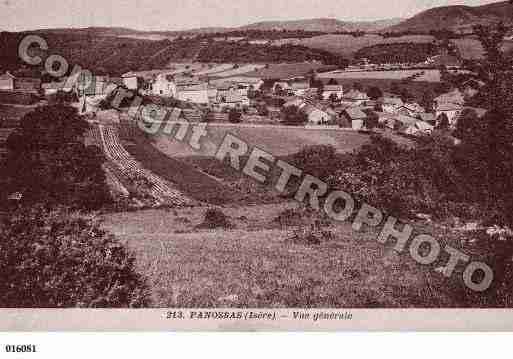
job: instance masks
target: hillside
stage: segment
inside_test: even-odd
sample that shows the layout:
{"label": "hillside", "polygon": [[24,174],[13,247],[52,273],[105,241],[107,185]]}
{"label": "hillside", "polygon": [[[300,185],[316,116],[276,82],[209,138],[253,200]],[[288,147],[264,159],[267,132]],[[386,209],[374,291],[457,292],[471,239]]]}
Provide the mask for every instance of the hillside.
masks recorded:
{"label": "hillside", "polygon": [[378,31],[401,22],[401,19],[392,19],[373,21],[349,22],[339,20],[331,18],[321,18],[319,19],[313,19],[286,21],[268,21],[260,22],[240,27],[239,30],[259,30],[263,31],[270,30],[284,30],[295,31],[299,30],[310,31],[319,31],[329,33],[343,31],[362,31],[369,32]]}
{"label": "hillside", "polygon": [[478,24],[487,25],[502,21],[509,24],[513,24],[513,3],[509,1],[500,2],[476,7],[464,6],[450,6],[433,8],[420,13],[411,18],[400,23],[387,28],[386,31],[393,32],[417,32],[425,33],[434,30],[446,29],[461,32],[470,32],[473,26]]}

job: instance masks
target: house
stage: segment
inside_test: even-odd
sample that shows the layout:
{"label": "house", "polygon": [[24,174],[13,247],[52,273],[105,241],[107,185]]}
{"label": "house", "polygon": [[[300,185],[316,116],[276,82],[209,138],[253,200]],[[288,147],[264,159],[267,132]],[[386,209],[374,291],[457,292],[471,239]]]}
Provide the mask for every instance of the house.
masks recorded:
{"label": "house", "polygon": [[[224,97],[231,91],[235,90],[236,88],[233,83],[229,82],[220,82],[222,83],[217,83],[217,85],[215,85],[218,99],[222,99]],[[220,100],[221,102],[223,101],[221,100]]]}
{"label": "house", "polygon": [[[260,89],[264,82],[261,78],[255,77],[234,76],[232,77],[224,78],[220,81],[230,83],[239,87],[247,90],[251,89],[256,90],[260,90]],[[215,83],[215,81],[219,81],[220,80],[215,80],[210,83]]]}
{"label": "house", "polygon": [[351,123],[351,128],[354,130],[363,130],[365,127],[365,121],[368,117],[368,115],[364,112],[363,112],[361,108],[357,107],[348,107],[350,108],[346,108],[343,112],[343,115],[346,119],[348,121]]}
{"label": "house", "polygon": [[445,103],[437,106],[435,110],[436,122],[437,127],[439,124],[440,115],[445,114],[447,117],[450,127],[453,128],[456,126],[457,120],[462,113],[463,107],[461,104],[451,103]]}
{"label": "house", "polygon": [[209,103],[216,103],[217,101],[218,93],[218,89],[214,86],[209,84],[207,88],[207,93],[209,101]]}
{"label": "house", "polygon": [[[110,81],[108,76],[94,76],[90,79],[82,73],[77,79],[77,84],[78,92],[79,96],[85,95],[88,96],[101,96],[107,93]],[[87,85],[85,89],[84,87]]]}
{"label": "house", "polygon": [[452,55],[446,54],[439,54],[441,55],[436,55],[429,58],[428,59],[425,63],[427,65],[431,67],[437,67],[444,66],[448,68],[457,68],[461,67],[462,63],[457,57]]}
{"label": "house", "polygon": [[177,92],[177,87],[175,83],[172,75],[162,74],[158,74],[151,86],[151,90],[154,95],[161,96],[175,97]]}
{"label": "house", "polygon": [[370,100],[366,93],[360,91],[355,89],[353,89],[348,92],[342,96],[342,100],[343,102],[347,102],[355,104],[360,105],[369,100]]}
{"label": "house", "polygon": [[306,104],[302,106],[301,105],[300,110],[307,115],[309,123],[318,125],[321,124],[326,124],[332,119],[330,115],[324,111],[310,104]]}
{"label": "house", "polygon": [[415,103],[405,103],[397,109],[397,113],[403,115],[409,116],[411,117],[415,117],[420,113],[424,113],[425,109],[420,106],[419,104]]}
{"label": "house", "polygon": [[343,87],[342,85],[325,85],[323,89],[322,98],[325,100],[329,99],[331,95],[336,95],[338,99],[342,98],[344,94]]}
{"label": "house", "polygon": [[14,84],[15,76],[14,76],[8,72],[5,73],[1,75],[0,76],[0,90],[9,91],[13,91],[14,89]]}
{"label": "house", "polygon": [[415,136],[425,134],[429,134],[433,131],[434,127],[428,123],[411,117],[402,115],[398,115],[396,119],[398,126],[394,128],[397,128],[403,134]]}
{"label": "house", "polygon": [[463,105],[465,101],[464,95],[459,89],[455,89],[439,96],[434,99],[434,105],[435,109],[439,106],[443,104],[456,104]]}
{"label": "house", "polygon": [[432,113],[419,113],[417,116],[418,119],[431,125],[436,125],[436,118],[434,114]]}
{"label": "house", "polygon": [[248,98],[247,97],[242,95],[237,91],[232,89],[232,90],[226,93],[219,99],[218,98],[218,102],[222,107],[235,108],[236,108],[244,106],[249,106],[250,103]]}
{"label": "house", "polygon": [[122,75],[123,83],[127,89],[136,90],[139,88],[141,81],[142,83],[142,78],[137,76],[137,74],[133,72],[129,72]]}
{"label": "house", "polygon": [[301,98],[296,97],[289,100],[283,104],[283,107],[286,107],[295,106],[299,108],[305,104],[305,100],[304,100]]}
{"label": "house", "polygon": [[208,104],[209,102],[208,83],[201,83],[199,84],[183,84],[177,85],[177,96],[176,96],[179,100],[201,104]]}
{"label": "house", "polygon": [[273,86],[273,92],[276,93],[280,91],[281,90],[286,91],[290,89],[290,86],[288,82],[276,82]]}
{"label": "house", "polygon": [[305,81],[303,82],[294,82],[290,84],[290,92],[294,94],[296,96],[304,96],[310,88],[310,86],[309,82]]}
{"label": "house", "polygon": [[36,78],[24,77],[15,77],[14,80],[14,91],[22,92],[37,93],[41,90],[41,80]]}
{"label": "house", "polygon": [[65,79],[63,81],[59,82],[44,83],[43,82],[42,87],[44,94],[45,95],[49,95],[56,94],[58,91],[71,92],[74,90],[74,86],[73,88]]}
{"label": "house", "polygon": [[390,113],[397,113],[398,109],[402,107],[404,104],[400,97],[384,97],[379,100],[379,101],[381,105],[383,112]]}

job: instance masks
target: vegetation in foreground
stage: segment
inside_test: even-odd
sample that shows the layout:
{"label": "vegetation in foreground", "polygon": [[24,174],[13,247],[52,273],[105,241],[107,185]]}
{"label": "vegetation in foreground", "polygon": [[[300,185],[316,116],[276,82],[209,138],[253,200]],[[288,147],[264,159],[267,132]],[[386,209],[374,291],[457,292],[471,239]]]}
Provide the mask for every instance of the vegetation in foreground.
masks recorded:
{"label": "vegetation in foreground", "polygon": [[0,289],[0,307],[143,307],[150,304],[145,278],[136,272],[135,257],[120,242],[100,228],[100,224],[90,215],[91,211],[109,208],[111,201],[102,166],[104,159],[97,148],[84,146],[84,134],[89,124],[78,115],[76,109],[63,105],[39,107],[25,116],[20,125],[8,139],[8,154],[6,162],[2,163],[0,225],[0,270],[4,276]]}

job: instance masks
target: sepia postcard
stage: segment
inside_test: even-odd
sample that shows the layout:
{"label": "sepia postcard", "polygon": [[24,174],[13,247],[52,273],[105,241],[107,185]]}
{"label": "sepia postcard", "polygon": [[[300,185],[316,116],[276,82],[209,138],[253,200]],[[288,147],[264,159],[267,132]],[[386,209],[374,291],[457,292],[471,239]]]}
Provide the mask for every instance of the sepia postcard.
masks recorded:
{"label": "sepia postcard", "polygon": [[[323,0],[180,0],[164,1],[0,0],[0,299],[0,331],[457,331],[513,331],[513,1],[478,0]],[[31,352],[31,347],[6,346],[8,352]]]}

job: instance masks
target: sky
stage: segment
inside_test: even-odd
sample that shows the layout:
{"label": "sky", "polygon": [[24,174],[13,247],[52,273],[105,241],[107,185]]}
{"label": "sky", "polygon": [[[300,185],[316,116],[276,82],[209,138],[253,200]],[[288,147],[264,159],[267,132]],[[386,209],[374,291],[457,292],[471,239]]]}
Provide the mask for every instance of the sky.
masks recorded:
{"label": "sky", "polygon": [[288,20],[314,18],[336,18],[347,21],[372,20],[401,17],[406,18],[414,15],[419,12],[436,6],[459,5],[475,6],[495,2],[487,0],[129,0],[0,0],[0,31],[10,31],[33,30],[38,28],[105,26],[126,27],[141,30],[181,30],[202,27],[220,26],[225,27],[240,26],[259,21],[274,20]]}

